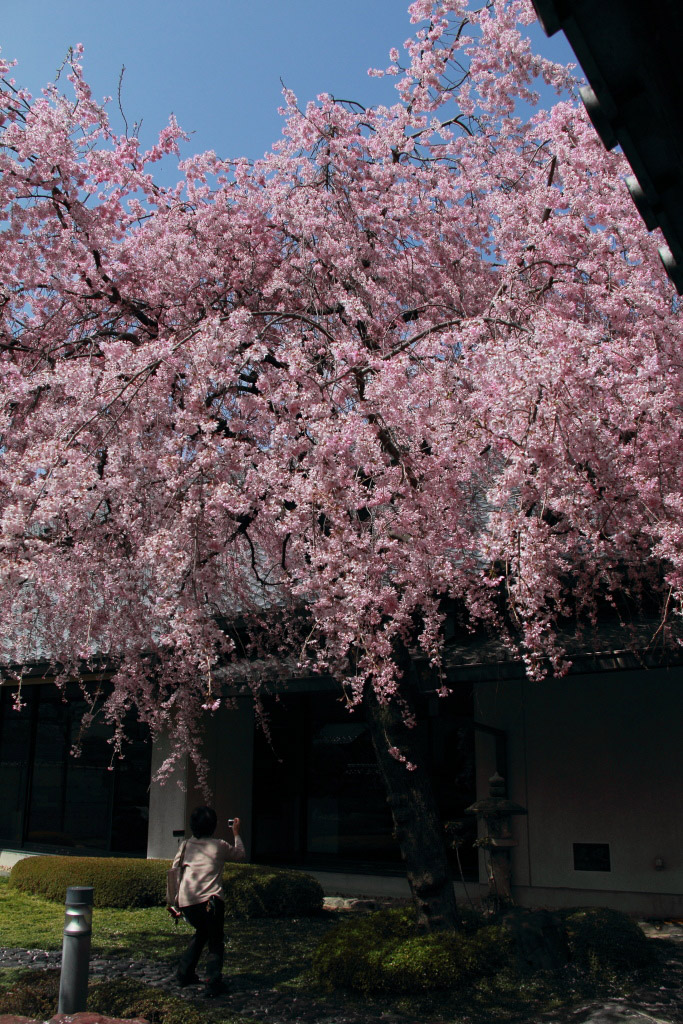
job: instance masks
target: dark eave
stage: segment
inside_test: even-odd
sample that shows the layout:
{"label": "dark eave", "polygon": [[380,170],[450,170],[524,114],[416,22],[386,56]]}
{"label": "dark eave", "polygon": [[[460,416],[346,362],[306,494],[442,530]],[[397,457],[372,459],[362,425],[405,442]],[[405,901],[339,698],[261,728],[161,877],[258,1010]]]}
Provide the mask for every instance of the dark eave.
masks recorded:
{"label": "dark eave", "polygon": [[639,0],[532,0],[540,22],[548,36],[563,30],[590,84],[582,89],[582,97],[595,128],[608,149],[620,145],[634,172],[627,182],[631,195],[649,231],[660,227],[668,244],[658,250],[665,267],[679,294],[683,294],[683,3],[679,0],[651,0],[645,5]]}

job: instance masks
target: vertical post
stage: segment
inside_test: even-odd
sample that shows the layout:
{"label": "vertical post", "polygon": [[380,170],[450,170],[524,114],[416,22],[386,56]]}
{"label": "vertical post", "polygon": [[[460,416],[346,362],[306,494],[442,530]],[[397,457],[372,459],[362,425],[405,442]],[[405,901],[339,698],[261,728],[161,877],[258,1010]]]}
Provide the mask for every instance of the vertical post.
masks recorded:
{"label": "vertical post", "polygon": [[86,1010],[86,1006],[92,923],[93,887],[83,886],[72,886],[67,888],[58,1010],[60,1014],[71,1014]]}

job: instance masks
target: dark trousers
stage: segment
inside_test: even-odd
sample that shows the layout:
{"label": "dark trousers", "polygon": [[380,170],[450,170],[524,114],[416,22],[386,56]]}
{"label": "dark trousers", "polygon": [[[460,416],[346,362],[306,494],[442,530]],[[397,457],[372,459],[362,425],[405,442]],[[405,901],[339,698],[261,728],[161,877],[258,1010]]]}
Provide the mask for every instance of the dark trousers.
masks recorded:
{"label": "dark trousers", "polygon": [[177,972],[178,980],[182,983],[188,983],[195,973],[200,956],[204,947],[208,941],[207,982],[209,988],[220,986],[224,954],[224,901],[215,897],[204,903],[182,908],[183,915],[196,931],[180,961]]}

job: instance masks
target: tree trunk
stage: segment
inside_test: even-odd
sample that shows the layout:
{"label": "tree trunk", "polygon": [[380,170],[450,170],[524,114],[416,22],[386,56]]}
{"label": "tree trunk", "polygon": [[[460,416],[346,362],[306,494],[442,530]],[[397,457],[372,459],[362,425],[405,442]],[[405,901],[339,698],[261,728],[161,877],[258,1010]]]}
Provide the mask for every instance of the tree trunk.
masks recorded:
{"label": "tree trunk", "polygon": [[[379,770],[383,779],[397,837],[421,928],[430,931],[459,928],[459,923],[451,873],[446,851],[442,826],[429,775],[424,766],[417,742],[416,729],[409,728],[404,721],[404,710],[412,711],[406,679],[409,670],[406,653],[404,676],[399,688],[399,699],[405,704],[402,709],[394,698],[385,704],[379,701],[370,684],[367,688],[364,701]],[[416,768],[412,770],[388,751],[394,747]]]}

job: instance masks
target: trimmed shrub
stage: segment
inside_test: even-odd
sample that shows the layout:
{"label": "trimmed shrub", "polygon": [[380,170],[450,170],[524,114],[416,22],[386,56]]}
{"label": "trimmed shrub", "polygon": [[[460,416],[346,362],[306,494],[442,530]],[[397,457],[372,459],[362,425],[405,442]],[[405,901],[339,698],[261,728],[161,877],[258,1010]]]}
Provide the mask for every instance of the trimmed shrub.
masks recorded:
{"label": "trimmed shrub", "polygon": [[[204,1024],[206,1017],[185,1000],[156,988],[151,988],[135,980],[120,979],[113,981],[91,981],[88,994],[87,1007],[89,1011],[116,1018],[142,1018],[152,1024]],[[60,969],[32,970],[24,971],[5,992],[0,992],[0,1014],[8,1014],[46,1020],[52,1017],[57,1011],[60,982]]]}
{"label": "trimmed shrub", "polygon": [[327,987],[350,989],[366,994],[379,993],[401,994],[449,988],[473,982],[485,974],[503,967],[511,957],[511,942],[500,926],[486,924],[475,931],[468,929],[456,932],[417,934],[413,912],[402,908],[373,914],[359,920],[344,922],[324,937],[314,955],[312,969],[315,980]]}
{"label": "trimmed shrub", "polygon": [[597,980],[603,975],[628,973],[648,966],[650,962],[650,948],[646,937],[637,923],[623,913],[608,908],[585,908],[567,910],[564,915],[571,960]]}
{"label": "trimmed shrub", "polygon": [[87,1010],[118,1018],[141,1018],[152,1024],[204,1024],[207,1017],[182,998],[165,992],[157,988],[151,988],[135,980],[119,979],[120,980],[92,984],[88,993]]}
{"label": "trimmed shrub", "polygon": [[134,908],[160,905],[165,902],[166,873],[169,865],[169,861],[126,858],[112,858],[53,856],[26,857],[14,865],[10,873],[9,886],[63,904],[68,886],[94,886],[94,907]]}
{"label": "trimmed shrub", "polygon": [[236,918],[281,917],[311,916],[322,912],[324,893],[321,885],[315,878],[303,872],[289,869],[280,869],[248,864],[226,864],[223,879],[226,901],[226,916]]}
{"label": "trimmed shrub", "polygon": [[57,1010],[61,973],[59,969],[49,969],[41,970],[27,969],[4,991],[0,993],[0,1014],[9,1014],[46,1020],[53,1016]]}
{"label": "trimmed shrub", "polygon": [[[58,856],[26,857],[12,867],[9,882],[10,886],[60,903],[64,902],[67,887],[74,885],[93,886],[95,907],[132,908],[165,905],[166,873],[171,861],[137,859]],[[304,872],[251,865],[226,864],[223,881],[226,895],[226,915],[230,917],[291,917],[312,915],[321,912],[324,892],[317,880]]]}
{"label": "trimmed shrub", "polygon": [[[541,968],[534,969],[530,980],[528,967],[521,962],[514,934],[503,923],[488,923],[472,914],[458,932],[418,934],[411,908],[401,908],[345,921],[329,932],[321,941],[313,957],[312,973],[315,980],[327,988],[349,989],[364,994],[402,994],[449,988],[470,989],[474,993],[485,989],[492,993],[537,985],[541,994],[550,992],[565,975]],[[588,908],[567,910],[557,915],[566,931],[571,960],[579,974],[591,986],[613,985],[621,975],[649,966],[650,962],[649,942],[636,923],[624,914],[612,910]]]}

